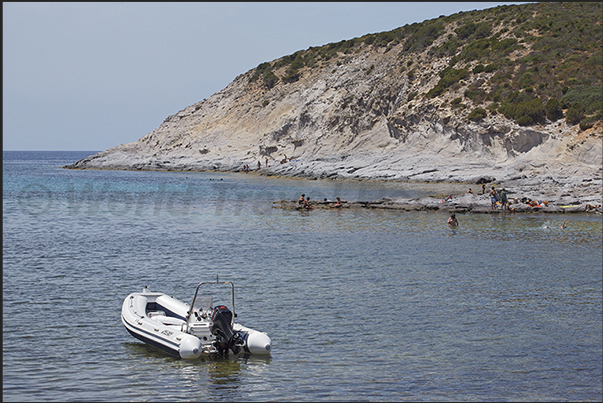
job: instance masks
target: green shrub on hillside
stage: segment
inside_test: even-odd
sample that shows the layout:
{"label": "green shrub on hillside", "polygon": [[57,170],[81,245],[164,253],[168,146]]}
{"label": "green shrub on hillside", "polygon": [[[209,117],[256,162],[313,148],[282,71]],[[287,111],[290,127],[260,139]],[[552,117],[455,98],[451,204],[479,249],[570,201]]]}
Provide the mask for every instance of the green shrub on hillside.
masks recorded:
{"label": "green shrub on hillside", "polygon": [[594,116],[592,116],[582,120],[580,123],[580,128],[581,130],[585,130],[589,129],[593,127],[595,122],[596,122],[602,119],[600,117],[598,118]]}
{"label": "green shrub on hillside", "polygon": [[507,119],[512,119],[522,126],[526,126],[538,123],[544,123],[546,116],[546,111],[541,99],[537,97],[529,99],[528,100],[525,94],[512,93],[501,105],[498,109],[498,112],[502,113]]}
{"label": "green shrub on hillside", "polygon": [[582,105],[578,102],[574,102],[571,107],[567,110],[566,116],[566,120],[568,124],[573,125],[580,123],[580,121],[584,118],[584,114]]}
{"label": "green shrub on hillside", "polygon": [[464,96],[467,98],[472,100],[474,104],[481,104],[486,100],[487,96],[487,95],[482,89],[474,87],[471,87],[465,91]]}
{"label": "green shrub on hillside", "polygon": [[485,73],[489,73],[497,70],[498,69],[498,65],[496,63],[492,63],[485,66],[484,71]]}
{"label": "green shrub on hillside", "polygon": [[257,66],[255,71],[253,75],[250,77],[249,81],[251,82],[255,81],[266,71],[270,71],[271,69],[271,64],[267,62],[264,62]]}
{"label": "green shrub on hillside", "polygon": [[289,68],[285,73],[286,74],[282,77],[282,81],[285,83],[290,83],[295,82],[299,80],[300,74],[297,70]]}
{"label": "green shrub on hillside", "polygon": [[525,47],[517,42],[519,41],[514,38],[507,38],[500,41],[495,41],[492,47],[493,51],[498,53],[502,55],[503,54],[508,54],[515,50],[520,49]]}
{"label": "green shrub on hillside", "polygon": [[445,32],[444,24],[438,20],[427,21],[426,22],[413,24],[408,27],[410,34],[404,42],[403,51],[411,53],[421,51],[429,46],[439,37]]}
{"label": "green shrub on hillside", "polygon": [[463,25],[455,29],[455,33],[456,33],[459,39],[466,39],[475,31],[477,27],[475,23],[472,21],[468,21]]}
{"label": "green shrub on hillside", "polygon": [[472,71],[473,74],[478,74],[485,71],[485,66],[482,64],[478,64],[477,67],[476,65]]}
{"label": "green shrub on hillside", "polygon": [[259,64],[254,73],[248,81],[253,82],[257,80],[261,77],[263,82],[264,86],[270,89],[279,81],[278,77],[272,72],[272,68],[270,63],[267,62]]}
{"label": "green shrub on hillside", "polygon": [[526,71],[519,79],[517,85],[521,88],[527,88],[531,87],[536,83],[536,79],[533,72]]}
{"label": "green shrub on hillside", "polygon": [[589,86],[579,85],[570,89],[562,96],[560,101],[563,108],[566,109],[572,106],[573,104],[578,103],[585,105],[583,112],[589,115],[594,113],[603,109],[603,89],[600,85],[596,86]]}
{"label": "green shrub on hillside", "polygon": [[459,39],[463,40],[468,39],[481,39],[486,38],[490,36],[492,32],[492,22],[481,22],[477,24],[470,20],[463,25],[459,27],[454,31],[457,35]]}
{"label": "green shrub on hillside", "polygon": [[479,121],[483,119],[483,118],[487,116],[487,112],[485,109],[481,108],[476,108],[468,115],[468,119],[472,121]]}
{"label": "green shrub on hillside", "polygon": [[491,52],[491,41],[488,39],[479,39],[470,43],[464,47],[461,53],[460,58],[465,61],[469,62],[473,60],[484,60]]}
{"label": "green shrub on hillside", "polygon": [[438,48],[432,52],[434,56],[438,57],[445,56],[449,56],[454,55],[462,44],[460,40],[456,37],[452,37]]}
{"label": "green shrub on hillside", "polygon": [[264,84],[268,89],[272,88],[278,83],[279,79],[272,71],[265,71],[262,76]]}
{"label": "green shrub on hillside", "polygon": [[441,77],[440,81],[427,93],[427,97],[432,98],[436,97],[443,93],[446,89],[459,81],[464,78],[469,77],[469,72],[465,69],[458,69],[448,68],[440,73]]}
{"label": "green shrub on hillside", "polygon": [[563,112],[560,106],[560,104],[558,100],[554,98],[550,98],[545,105],[545,109],[547,118],[551,121],[555,121],[564,117]]}

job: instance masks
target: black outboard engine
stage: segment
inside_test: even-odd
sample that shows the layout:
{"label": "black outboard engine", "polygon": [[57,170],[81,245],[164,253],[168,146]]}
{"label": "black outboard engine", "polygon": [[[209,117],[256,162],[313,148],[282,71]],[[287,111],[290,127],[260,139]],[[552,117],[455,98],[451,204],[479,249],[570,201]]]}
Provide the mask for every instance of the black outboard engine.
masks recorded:
{"label": "black outboard engine", "polygon": [[216,338],[216,346],[219,352],[223,353],[230,349],[237,355],[240,350],[240,346],[245,342],[241,339],[241,335],[233,330],[231,325],[232,321],[232,312],[227,307],[222,305],[215,308],[212,314],[210,325],[210,331]]}

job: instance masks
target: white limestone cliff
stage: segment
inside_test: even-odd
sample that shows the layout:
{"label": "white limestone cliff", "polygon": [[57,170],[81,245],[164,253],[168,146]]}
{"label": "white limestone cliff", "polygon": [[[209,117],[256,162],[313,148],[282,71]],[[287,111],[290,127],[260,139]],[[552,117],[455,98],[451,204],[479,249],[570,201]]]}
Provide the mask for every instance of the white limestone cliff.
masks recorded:
{"label": "white limestone cliff", "polygon": [[[290,83],[279,82],[269,90],[260,80],[250,81],[254,69],[239,76],[223,90],[169,117],[157,128],[133,143],[119,145],[68,166],[75,169],[191,170],[241,171],[246,164],[254,171],[260,161],[262,174],[318,178],[464,182],[474,183],[481,178],[509,185],[554,188],[556,195],[580,191],[581,195],[592,194],[594,200],[601,200],[602,154],[602,127],[598,125],[582,132],[578,125],[569,125],[562,119],[541,125],[521,126],[499,114],[490,114],[477,123],[466,117],[475,106],[470,99],[463,98],[463,104],[455,106],[451,100],[461,98],[471,83],[488,78],[490,73],[473,74],[445,93],[433,99],[424,96],[439,80],[438,73],[448,65],[448,59],[429,56],[428,52],[400,57],[401,45],[387,50],[366,45],[356,52],[300,69],[300,80]],[[410,78],[405,67],[411,64],[418,67]],[[285,76],[285,66],[275,71],[278,77]]]}

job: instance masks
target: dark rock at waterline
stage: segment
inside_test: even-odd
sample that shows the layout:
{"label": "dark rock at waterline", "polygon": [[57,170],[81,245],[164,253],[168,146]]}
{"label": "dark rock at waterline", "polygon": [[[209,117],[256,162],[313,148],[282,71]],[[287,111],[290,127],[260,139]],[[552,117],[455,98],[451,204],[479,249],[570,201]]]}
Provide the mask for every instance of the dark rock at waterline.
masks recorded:
{"label": "dark rock at waterline", "polygon": [[[395,199],[385,198],[373,201],[342,201],[342,206],[334,208],[335,200],[317,201],[311,201],[312,209],[334,209],[383,210],[410,211],[438,211],[450,213],[511,214],[516,213],[596,213],[601,214],[601,207],[587,209],[588,204],[558,205],[552,202],[548,202],[548,206],[542,204],[534,207],[521,202],[511,204],[509,209],[502,209],[500,205],[493,209],[489,200],[475,195],[470,195],[450,201],[445,201],[435,198],[411,199]],[[292,210],[309,211],[300,205],[297,200],[281,200],[273,202],[273,208]]]}

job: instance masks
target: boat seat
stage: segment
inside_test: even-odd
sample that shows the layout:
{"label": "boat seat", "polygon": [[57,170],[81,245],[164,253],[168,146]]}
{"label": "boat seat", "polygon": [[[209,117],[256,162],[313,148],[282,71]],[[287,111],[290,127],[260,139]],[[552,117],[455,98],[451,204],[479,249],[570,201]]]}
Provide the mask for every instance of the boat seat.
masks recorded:
{"label": "boat seat", "polygon": [[166,316],[164,311],[151,311],[149,312],[148,313],[148,317],[153,318],[159,316]]}
{"label": "boat seat", "polygon": [[152,317],[152,319],[161,323],[165,325],[171,325],[180,326],[185,323],[185,321],[181,319],[173,317],[166,316],[164,315],[160,315]]}

